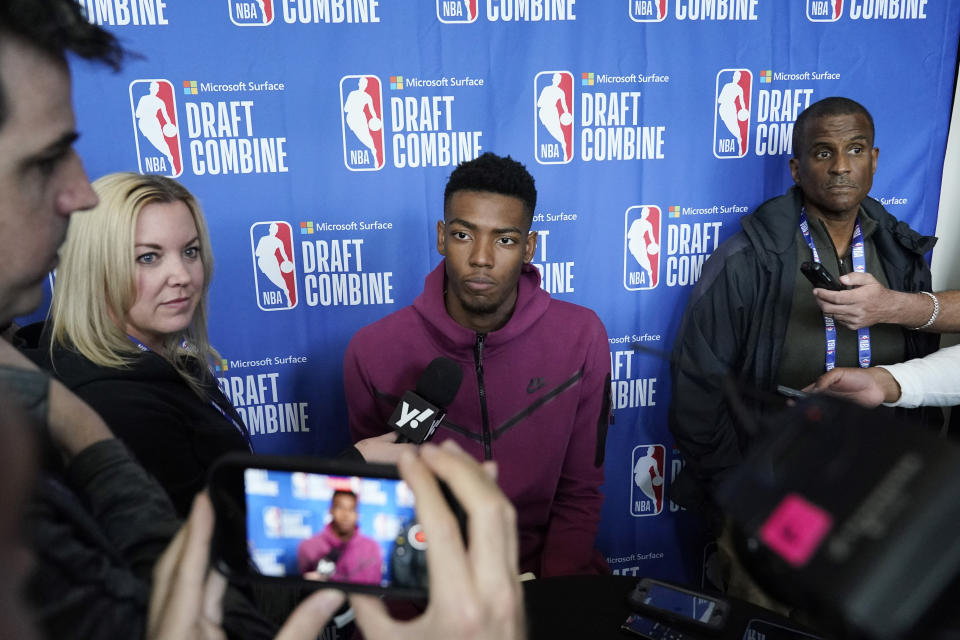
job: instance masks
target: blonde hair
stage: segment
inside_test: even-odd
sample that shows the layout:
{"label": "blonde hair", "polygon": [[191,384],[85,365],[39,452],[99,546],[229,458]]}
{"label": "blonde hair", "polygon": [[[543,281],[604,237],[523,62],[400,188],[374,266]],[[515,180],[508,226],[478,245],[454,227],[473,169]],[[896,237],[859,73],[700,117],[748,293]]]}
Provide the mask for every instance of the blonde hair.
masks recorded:
{"label": "blonde hair", "polygon": [[174,180],[162,176],[131,173],[112,173],[94,181],[93,186],[101,201],[91,210],[72,216],[65,242],[62,247],[50,311],[51,353],[58,346],[74,350],[99,366],[126,368],[142,353],[126,333],[128,314],[136,299],[135,231],[140,212],[149,204],[183,202],[190,212],[196,227],[204,276],[201,294],[190,325],[180,332],[166,336],[160,356],[166,358],[195,392],[204,397],[203,383],[210,380],[209,365],[220,357],[209,343],[207,332],[207,293],[213,272],[212,251],[205,219],[197,201],[187,189]]}

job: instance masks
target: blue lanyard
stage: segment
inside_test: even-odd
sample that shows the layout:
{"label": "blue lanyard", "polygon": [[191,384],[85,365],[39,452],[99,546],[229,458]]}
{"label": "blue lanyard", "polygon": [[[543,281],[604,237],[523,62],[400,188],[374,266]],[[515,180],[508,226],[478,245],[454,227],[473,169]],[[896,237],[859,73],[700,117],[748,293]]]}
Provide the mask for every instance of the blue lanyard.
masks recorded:
{"label": "blue lanyard", "polygon": [[[854,272],[861,273],[866,273],[864,241],[858,215],[855,225],[851,246],[851,253]],[[836,367],[836,327],[834,319],[830,316],[823,315],[826,345],[825,368],[828,372]],[[868,327],[864,327],[857,330],[859,367],[864,368],[870,367],[871,355],[870,332]],[[809,230],[809,224],[805,212],[805,208],[802,208],[800,218],[800,229],[807,244],[810,248],[814,262],[820,263],[819,254]]]}
{"label": "blue lanyard", "polygon": [[[214,400],[210,398],[210,403],[225,419],[231,423],[244,439],[251,453],[254,452],[251,437],[248,430],[240,424],[231,416]],[[135,337],[128,334],[128,338],[143,352],[152,352],[150,348]]]}

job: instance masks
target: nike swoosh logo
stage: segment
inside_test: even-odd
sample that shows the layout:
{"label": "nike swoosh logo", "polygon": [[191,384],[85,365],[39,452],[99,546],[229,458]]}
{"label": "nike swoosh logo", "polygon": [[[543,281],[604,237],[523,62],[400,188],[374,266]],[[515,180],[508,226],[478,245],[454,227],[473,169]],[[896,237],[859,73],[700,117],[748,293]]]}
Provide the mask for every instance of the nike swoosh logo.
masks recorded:
{"label": "nike swoosh logo", "polygon": [[535,377],[537,378],[532,378],[529,382],[526,390],[528,394],[533,393],[541,388],[545,385],[544,379],[541,377]]}

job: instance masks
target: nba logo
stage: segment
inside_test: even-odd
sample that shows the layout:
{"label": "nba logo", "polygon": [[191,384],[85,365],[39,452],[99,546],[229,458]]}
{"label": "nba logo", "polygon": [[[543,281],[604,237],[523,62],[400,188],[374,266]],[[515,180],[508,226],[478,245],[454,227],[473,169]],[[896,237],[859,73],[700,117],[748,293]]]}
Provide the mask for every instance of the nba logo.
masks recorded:
{"label": "nba logo", "polygon": [[837,21],[842,13],[843,9],[843,0],[807,0],[807,19],[813,22],[830,22]]}
{"label": "nba logo", "polygon": [[653,204],[629,207],[625,214],[624,281],[624,288],[632,291],[653,289],[659,284],[659,261],[661,230],[661,209]]}
{"label": "nba logo", "polygon": [[280,221],[254,223],[250,229],[254,266],[254,272],[258,306],[265,311],[293,309],[298,303],[295,262],[292,241],[292,230],[289,223]]}
{"label": "nba logo", "polygon": [[478,17],[478,0],[437,0],[437,16],[441,23],[473,23]]}
{"label": "nba logo", "polygon": [[717,75],[714,132],[714,155],[718,158],[739,158],[745,156],[749,143],[749,129],[751,118],[751,103],[752,73],[746,69],[723,69]]}
{"label": "nba logo", "polygon": [[302,472],[293,472],[290,477],[291,483],[292,493],[295,498],[304,499],[308,497],[308,478],[306,473]]}
{"label": "nba logo", "polygon": [[658,444],[650,444],[634,447],[631,459],[632,478],[630,500],[630,514],[635,517],[651,516],[660,514],[663,508],[665,481],[664,476],[665,446]]}
{"label": "nba logo", "polygon": [[384,164],[383,108],[380,78],[370,75],[343,76],[340,83],[342,130],[345,166],[352,171],[371,171],[380,170]]}
{"label": "nba logo", "polygon": [[264,508],[262,513],[263,525],[263,530],[267,538],[279,538],[283,536],[282,517],[282,513],[281,508],[274,506]]}
{"label": "nba logo", "polygon": [[628,7],[630,18],[635,22],[659,22],[664,20],[667,10],[667,0],[628,0]]}
{"label": "nba logo", "polygon": [[274,18],[273,7],[273,0],[227,0],[231,20],[235,26],[265,26],[271,24]]}
{"label": "nba logo", "polygon": [[565,164],[570,162],[573,156],[573,124],[574,120],[573,83],[573,74],[568,71],[544,71],[536,74],[534,91],[535,99],[535,156],[539,164]]}
{"label": "nba logo", "polygon": [[173,85],[166,79],[138,79],[130,83],[129,91],[139,169],[140,173],[150,173],[164,175],[168,177],[178,177],[183,173],[181,147],[181,139],[177,122],[177,112]]}

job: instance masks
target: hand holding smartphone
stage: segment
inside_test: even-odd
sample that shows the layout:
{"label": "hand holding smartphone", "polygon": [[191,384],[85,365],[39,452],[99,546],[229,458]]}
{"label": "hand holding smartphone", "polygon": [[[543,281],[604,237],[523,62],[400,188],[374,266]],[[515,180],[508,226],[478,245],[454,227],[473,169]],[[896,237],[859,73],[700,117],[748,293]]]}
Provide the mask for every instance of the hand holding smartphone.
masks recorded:
{"label": "hand holding smartphone", "polygon": [[[416,498],[416,512],[426,535],[433,535],[425,551],[430,564],[430,604],[418,619],[394,622],[381,599],[364,593],[379,595],[392,592],[379,586],[329,582],[323,584],[354,592],[349,599],[359,627],[369,640],[442,640],[465,636],[463,602],[472,602],[482,614],[469,625],[471,636],[504,640],[522,640],[527,636],[521,586],[517,580],[518,568],[516,512],[496,483],[496,466],[489,462],[481,465],[450,440],[440,446],[425,444],[415,452],[405,451],[399,458],[397,466]],[[246,508],[243,470],[279,468],[286,471],[334,475],[357,470],[356,478],[396,477],[398,468],[388,467],[384,475],[369,466],[305,459],[295,460],[236,455],[218,464],[208,494],[217,496],[217,528],[211,545],[215,564],[231,574],[262,581],[299,581],[300,577],[267,577],[251,563],[246,544]],[[315,638],[341,601],[336,591],[322,590],[308,598],[288,619],[280,635],[292,638]],[[469,516],[469,547],[463,536],[464,510]],[[454,494],[465,509],[458,515],[449,504]],[[295,515],[286,525],[296,525],[299,515]]]}
{"label": "hand holding smartphone", "polygon": [[801,272],[815,288],[821,288],[836,291],[844,290],[846,287],[832,276],[820,263],[813,261],[806,261],[801,264]]}
{"label": "hand holding smartphone", "polygon": [[[214,563],[223,573],[238,580],[330,585],[343,590],[418,598],[427,596],[426,534],[417,518],[413,492],[399,477],[396,467],[331,460],[235,455],[220,460],[211,473],[209,492],[216,511],[216,524],[213,541]],[[448,490],[444,492],[452,511],[459,516],[463,532],[463,513]]]}

